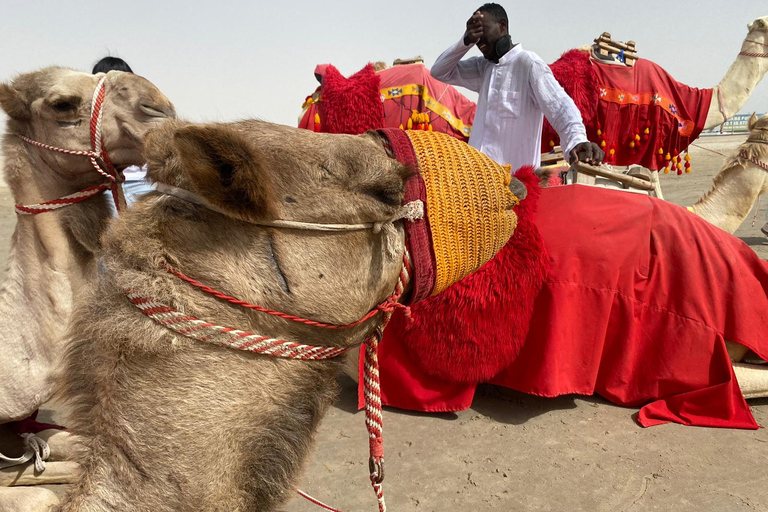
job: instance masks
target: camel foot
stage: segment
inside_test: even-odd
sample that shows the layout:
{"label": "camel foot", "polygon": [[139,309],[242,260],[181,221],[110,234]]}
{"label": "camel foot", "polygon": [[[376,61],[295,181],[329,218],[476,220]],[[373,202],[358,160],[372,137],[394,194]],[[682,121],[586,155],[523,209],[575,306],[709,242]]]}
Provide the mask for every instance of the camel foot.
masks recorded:
{"label": "camel foot", "polygon": [[80,472],[80,466],[77,462],[63,461],[57,461],[53,462],[48,462],[44,471],[40,473],[35,471],[34,464],[30,463],[20,466],[16,466],[0,469],[0,487],[51,484],[66,484],[75,482]]}
{"label": "camel foot", "polygon": [[0,512],[46,512],[59,503],[59,500],[55,493],[48,489],[24,487],[18,488],[4,488],[0,487]]}
{"label": "camel foot", "polygon": [[762,226],[761,231],[764,235],[768,236],[768,222],[767,222]]}
{"label": "camel foot", "polygon": [[768,367],[764,365],[758,365],[742,363],[733,363],[733,369],[743,395],[747,399],[768,397]]}

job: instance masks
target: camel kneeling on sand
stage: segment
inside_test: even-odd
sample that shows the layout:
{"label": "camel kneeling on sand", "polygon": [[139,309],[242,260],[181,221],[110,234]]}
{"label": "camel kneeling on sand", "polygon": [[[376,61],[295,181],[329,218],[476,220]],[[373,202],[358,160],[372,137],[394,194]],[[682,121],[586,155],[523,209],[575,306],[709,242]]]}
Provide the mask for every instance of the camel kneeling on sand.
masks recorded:
{"label": "camel kneeling on sand", "polygon": [[[338,352],[357,345],[382,324],[382,314],[348,327],[387,301],[403,279],[405,236],[402,218],[405,182],[414,171],[390,156],[379,135],[326,135],[255,121],[221,125],[191,125],[171,120],[148,134],[145,143],[150,178],[160,187],[124,213],[105,236],[98,282],[73,316],[59,392],[75,406],[69,426],[87,441],[82,474],[56,511],[132,511],[273,510],[286,500],[308,453],[317,425],[336,395],[336,376],[344,358],[320,359],[318,353],[329,350]],[[233,304],[199,288],[198,282],[242,300],[313,321],[303,323]],[[306,351],[308,360],[285,359],[246,352],[267,346],[266,354]],[[498,184],[503,192],[511,177],[499,167]],[[502,215],[513,216],[511,201],[501,206]],[[490,180],[488,173],[475,172],[472,179]],[[344,328],[322,328],[316,322],[348,326]],[[286,349],[280,340],[302,343]]]}

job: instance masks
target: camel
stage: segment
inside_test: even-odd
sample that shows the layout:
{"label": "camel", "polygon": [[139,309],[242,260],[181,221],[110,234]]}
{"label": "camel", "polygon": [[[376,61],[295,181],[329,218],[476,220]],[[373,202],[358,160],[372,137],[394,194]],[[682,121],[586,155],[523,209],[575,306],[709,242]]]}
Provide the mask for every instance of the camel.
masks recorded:
{"label": "camel", "polygon": [[[757,85],[768,71],[768,15],[755,20],[747,26],[748,32],[736,59],[717,86],[710,105],[704,126],[705,130],[715,128],[740,111]],[[718,98],[722,94],[723,104]]]}
{"label": "camel", "polygon": [[[116,170],[141,162],[141,137],[151,127],[175,113],[172,104],[149,81],[136,75],[118,72],[92,75],[57,67],[51,67],[18,76],[9,84],[0,84],[0,105],[9,117],[3,144],[5,179],[17,204],[30,205],[63,197],[105,183],[105,177],[95,172],[87,157],[50,151],[23,140],[19,137],[70,150],[86,150],[91,147],[89,124],[92,98],[98,83],[103,79],[106,93],[103,105],[101,131],[104,148]],[[105,195],[99,195],[71,206],[37,215],[20,214],[11,243],[6,279],[0,290],[1,329],[0,356],[4,370],[0,379],[0,423],[25,418],[49,398],[52,391],[51,369],[61,358],[63,337],[75,300],[82,292],[84,284],[96,277],[95,255],[100,249],[100,238],[110,216]]]}
{"label": "camel", "polygon": [[750,133],[746,141],[739,146],[737,154],[728,158],[722,169],[714,179],[713,188],[688,209],[711,223],[730,233],[734,233],[749,214],[759,196],[768,192],[768,171],[765,167],[768,154],[768,115],[759,119],[753,114],[748,123]]}
{"label": "camel", "polygon": [[[169,329],[167,304],[186,314],[270,337],[312,345],[304,349],[342,351],[357,344],[383,324],[382,314],[370,318],[365,314],[399,296],[391,291],[403,281],[405,229],[400,219],[405,185],[413,170],[389,156],[380,136],[371,132],[358,136],[319,134],[259,121],[206,125],[168,121],[144,137],[150,178],[159,187],[122,214],[104,235],[99,276],[73,314],[58,394],[73,402],[70,427],[87,440],[83,473],[55,511],[109,511],[273,510],[285,501],[307,455],[317,425],[334,398],[343,357],[305,361],[268,357],[189,339],[181,334],[197,331],[184,325]],[[203,292],[178,277],[178,271],[243,300],[312,320],[310,325],[236,306]],[[348,328],[322,329],[316,323],[348,324],[367,319]],[[347,226],[355,231],[308,231],[330,226]],[[490,180],[487,173],[471,173],[472,179]],[[497,175],[509,184],[509,171]],[[486,204],[479,194],[473,207]],[[512,201],[503,208],[511,216]],[[223,341],[221,333],[211,343]]]}

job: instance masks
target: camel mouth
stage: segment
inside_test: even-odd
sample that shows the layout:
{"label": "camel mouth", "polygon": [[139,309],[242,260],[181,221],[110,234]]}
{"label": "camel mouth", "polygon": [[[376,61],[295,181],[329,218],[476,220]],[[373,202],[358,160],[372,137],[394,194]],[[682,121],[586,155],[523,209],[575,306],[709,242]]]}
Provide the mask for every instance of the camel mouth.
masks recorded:
{"label": "camel mouth", "polygon": [[158,105],[152,105],[144,103],[139,104],[139,109],[145,114],[150,117],[164,118],[168,118],[173,117],[173,112],[166,108]]}

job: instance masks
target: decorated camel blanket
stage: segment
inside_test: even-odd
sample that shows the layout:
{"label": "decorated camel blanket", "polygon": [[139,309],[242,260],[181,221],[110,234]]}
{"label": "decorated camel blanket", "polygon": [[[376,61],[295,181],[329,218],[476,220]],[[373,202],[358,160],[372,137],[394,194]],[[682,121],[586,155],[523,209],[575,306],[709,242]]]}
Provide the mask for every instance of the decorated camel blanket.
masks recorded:
{"label": "decorated camel blanket", "polygon": [[[674,158],[682,172],[684,164],[677,158],[703,130],[714,90],[693,88],[677,81],[659,65],[645,59],[638,59],[633,67],[604,63],[590,58],[588,53],[572,49],[550,66],[555,77],[579,108],[590,140],[601,145],[605,151],[607,163],[622,166],[638,164],[653,170],[663,169]],[[560,141],[549,123],[545,123],[542,141],[542,152],[546,152]]]}
{"label": "decorated camel blanket", "polygon": [[[606,162],[615,165],[637,164],[656,170],[667,168],[681,173],[686,170],[682,154],[702,131],[712,98],[712,89],[697,89],[678,82],[656,63],[640,58],[632,68],[592,60],[587,52],[569,50],[550,66],[554,76],[579,108],[590,140],[602,146],[606,153]],[[333,65],[318,65],[314,73],[323,85],[305,100],[299,127],[320,132],[358,134],[368,129],[389,128],[419,129],[443,132],[466,141],[470,136],[476,106],[453,87],[432,78],[427,68],[420,64],[395,66],[377,73],[370,64],[347,79]],[[542,137],[542,153],[548,152],[560,142],[557,134],[545,119]]]}
{"label": "decorated camel blanket", "polygon": [[465,141],[469,138],[474,117],[476,105],[451,86],[434,79],[423,64],[399,65],[375,72],[370,64],[346,79],[333,65],[320,65],[316,67],[315,74],[322,84],[315,93],[307,98],[303,106],[304,110],[299,122],[299,127],[325,133],[344,133],[357,134],[369,129],[387,128],[422,129],[446,133]]}
{"label": "decorated camel blanket", "polygon": [[[412,309],[410,321],[398,312],[386,331],[380,351],[382,401],[389,406],[422,411],[452,411],[470,408],[477,382],[488,382],[537,396],[552,397],[565,394],[600,395],[618,405],[640,408],[638,422],[645,427],[670,422],[688,425],[753,429],[758,427],[739,389],[726,350],[725,339],[745,345],[765,359],[768,355],[768,268],[746,244],[678,206],[646,196],[576,185],[542,190],[532,230],[516,235],[500,253],[478,272]],[[542,267],[523,274],[518,273],[538,256],[549,268],[542,283],[536,284]],[[519,212],[520,227],[532,212]]]}

